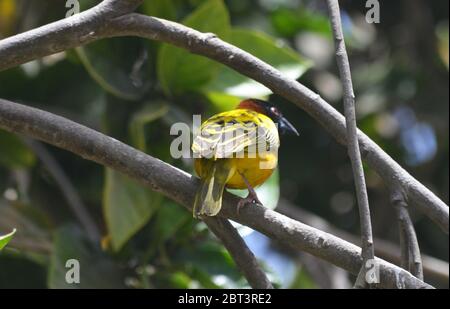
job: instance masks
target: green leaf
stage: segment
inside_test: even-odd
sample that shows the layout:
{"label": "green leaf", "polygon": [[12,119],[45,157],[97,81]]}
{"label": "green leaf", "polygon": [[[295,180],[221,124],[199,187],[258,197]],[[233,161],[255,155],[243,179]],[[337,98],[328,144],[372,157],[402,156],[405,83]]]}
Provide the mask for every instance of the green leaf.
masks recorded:
{"label": "green leaf", "polygon": [[6,131],[0,130],[0,165],[4,165],[5,167],[12,168],[28,167],[32,166],[35,162],[35,156],[33,152],[21,141],[19,137]]}
{"label": "green leaf", "polygon": [[[259,32],[241,29],[233,29],[231,33],[231,42],[235,45],[277,68],[287,77],[293,79],[299,78],[311,65],[310,61],[303,58],[290,48],[278,42],[271,37],[263,33]],[[238,73],[229,68],[222,65],[219,75],[208,85],[204,89],[205,93],[214,92],[224,93],[239,97],[264,97],[272,93],[271,90],[257,82]]]}
{"label": "green leaf", "polygon": [[171,238],[177,232],[187,223],[192,219],[192,214],[183,209],[175,203],[169,200],[165,200],[161,207],[157,210],[154,221],[152,221],[152,227],[151,231],[152,239],[151,243],[147,251],[147,256],[150,257],[154,254],[158,247]]}
{"label": "green leaf", "polygon": [[183,246],[178,249],[172,261],[187,271],[190,277],[200,283],[203,288],[239,288],[248,287],[246,281],[242,279],[242,275],[237,271],[235,263],[227,250],[215,240],[203,240],[199,242],[192,241],[188,246]]}
{"label": "green leaf", "polygon": [[292,37],[300,31],[311,31],[331,38],[331,31],[329,21],[327,17],[321,15],[304,8],[298,11],[292,10],[285,8],[279,8],[271,16],[271,20],[272,24],[279,34],[288,37]]}
{"label": "green leaf", "polygon": [[158,242],[161,243],[165,241],[174,235],[180,228],[180,227],[191,219],[192,219],[192,215],[184,209],[181,209],[181,207],[175,203],[171,201],[167,201],[164,205],[164,207],[161,207],[157,215],[153,231],[158,238]]}
{"label": "green leaf", "polygon": [[134,114],[130,122],[130,134],[133,146],[134,146],[142,151],[146,151],[145,131],[144,130],[145,125],[158,119],[162,117],[169,111],[169,107],[167,103],[162,101],[157,102],[145,104],[143,108]]}
{"label": "green leaf", "polygon": [[[197,90],[212,80],[218,72],[219,66],[217,63],[201,56],[191,54],[185,50],[164,43],[159,51],[157,63],[157,75],[164,91],[168,94],[178,94],[187,91]],[[228,39],[230,28],[228,12],[222,0],[208,0],[183,21],[183,24],[203,32],[212,32],[224,40]]]}
{"label": "green leaf", "polygon": [[154,212],[159,206],[162,200],[162,196],[147,189],[125,176],[110,169],[106,169],[106,175],[103,200],[103,211],[109,233],[111,237],[112,246],[115,251],[119,251],[128,240],[139,230],[146,224]]}
{"label": "green leaf", "polygon": [[148,71],[147,48],[143,40],[136,38],[112,38],[95,42],[83,47],[76,48],[77,55],[91,77],[106,91],[122,99],[129,100],[137,100],[144,94],[150,84]]}
{"label": "green leaf", "polygon": [[314,289],[318,288],[318,286],[307,272],[302,266],[297,272],[295,277],[289,288],[294,289]]}
{"label": "green leaf", "polygon": [[192,279],[185,273],[181,271],[177,271],[169,275],[169,282],[171,286],[171,287],[181,289],[187,289],[190,287]]}
{"label": "green leaf", "polygon": [[[54,240],[54,245],[50,261],[48,277],[48,288],[124,288],[124,274],[120,268],[107,256],[87,240],[86,236],[77,228],[73,226],[65,226],[56,232]],[[79,265],[80,283],[68,283],[66,280],[66,273],[75,266],[65,264],[70,260],[76,260]]]}
{"label": "green leaf", "polygon": [[188,247],[182,247],[174,258],[174,262],[186,263],[187,260],[189,265],[199,266],[202,270],[207,272],[211,275],[224,275],[232,277],[237,280],[241,275],[236,271],[234,262],[227,250],[219,243],[211,241],[204,241],[200,243],[194,243]]}
{"label": "green leaf", "polygon": [[223,93],[211,91],[207,93],[206,94],[206,95],[211,103],[216,108],[218,112],[227,111],[236,107],[242,99],[238,97],[224,93]]}
{"label": "green leaf", "polygon": [[16,232],[16,229],[12,229],[14,230],[8,234],[1,236],[0,237],[0,251],[10,242],[13,236]]}
{"label": "green leaf", "polygon": [[172,0],[153,0],[149,1],[144,1],[144,2],[141,7],[143,11],[143,13],[147,15],[166,19],[171,20],[175,20],[176,16],[176,10],[174,4]]}

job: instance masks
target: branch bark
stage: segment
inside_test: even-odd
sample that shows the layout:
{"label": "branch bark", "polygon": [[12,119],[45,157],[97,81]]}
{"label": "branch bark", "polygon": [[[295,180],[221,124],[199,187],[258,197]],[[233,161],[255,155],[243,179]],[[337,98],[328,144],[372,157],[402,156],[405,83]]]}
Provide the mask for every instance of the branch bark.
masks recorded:
{"label": "branch bark", "polygon": [[[115,139],[59,116],[41,110],[0,99],[0,127],[8,131],[27,135],[74,153],[84,158],[114,169],[127,175],[153,190],[164,195],[192,211],[194,196],[199,182],[197,178],[162,161],[137,150]],[[226,192],[223,198],[223,206],[219,215],[250,227],[295,249],[302,250],[332,263],[354,274],[358,274],[362,264],[360,253],[360,248],[339,238],[289,218],[269,209],[255,205],[242,209],[237,216],[237,205],[239,198]],[[433,288],[429,284],[425,283],[399,267],[380,259],[375,259],[380,273],[380,287],[393,288]]]}
{"label": "branch bark", "polygon": [[[339,237],[351,243],[356,244],[360,242],[359,237],[336,227],[324,219],[302,208],[295,205],[284,199],[281,199],[276,209],[279,212],[289,217]],[[438,283],[441,287],[447,287],[449,280],[449,263],[427,255],[422,255],[424,276],[427,280]],[[375,254],[381,258],[397,265],[402,265],[402,260],[399,254],[399,246],[389,241],[374,237],[375,250]]]}
{"label": "branch bark", "polygon": [[421,254],[415,230],[407,208],[407,203],[401,191],[397,190],[391,194],[391,200],[396,212],[399,225],[400,240],[402,264],[402,267],[410,272],[419,279],[423,280],[423,268]]}
{"label": "branch bark", "polygon": [[[287,78],[274,68],[244,51],[209,34],[202,33],[174,22],[133,13],[118,16],[111,6],[113,2],[105,1],[95,7],[76,15],[29,31],[0,41],[0,71],[13,67],[31,60],[89,43],[104,38],[122,36],[136,36],[166,42],[188,50],[194,53],[205,56],[222,63],[242,74],[247,76],[263,84],[276,93],[300,107],[315,119],[341,144],[346,144],[346,130],[344,117],[317,94],[296,81]],[[447,234],[449,230],[449,210],[447,205],[406,171],[368,137],[359,130],[358,135],[362,158],[380,175],[388,187],[400,186],[410,200],[418,209],[432,220]]]}
{"label": "branch bark", "polygon": [[357,131],[355,105],[355,99],[352,82],[350,67],[345,44],[341,21],[339,5],[337,0],[327,0],[327,3],[330,17],[332,32],[334,36],[336,59],[343,88],[344,98],[344,111],[346,123],[347,137],[347,146],[352,168],[355,186],[360,218],[361,235],[363,266],[354,287],[363,287],[367,286],[367,282],[362,278],[366,278],[366,261],[374,259],[374,254],[372,230],[370,210],[369,205],[367,191],[358,140]]}
{"label": "branch bark", "polygon": [[203,219],[209,228],[222,242],[235,261],[237,266],[244,275],[252,288],[257,289],[273,289],[273,286],[260,266],[256,258],[237,231],[228,220],[218,217],[209,217]]}

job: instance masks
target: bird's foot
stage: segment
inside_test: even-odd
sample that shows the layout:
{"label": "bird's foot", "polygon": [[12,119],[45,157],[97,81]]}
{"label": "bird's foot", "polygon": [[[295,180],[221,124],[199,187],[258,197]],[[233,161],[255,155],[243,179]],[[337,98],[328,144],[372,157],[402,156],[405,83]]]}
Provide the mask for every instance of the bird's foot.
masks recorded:
{"label": "bird's foot", "polygon": [[240,200],[237,205],[237,215],[239,215],[240,209],[246,205],[249,204],[255,204],[263,206],[262,202],[259,199],[255,192],[250,191],[247,197],[240,199]]}

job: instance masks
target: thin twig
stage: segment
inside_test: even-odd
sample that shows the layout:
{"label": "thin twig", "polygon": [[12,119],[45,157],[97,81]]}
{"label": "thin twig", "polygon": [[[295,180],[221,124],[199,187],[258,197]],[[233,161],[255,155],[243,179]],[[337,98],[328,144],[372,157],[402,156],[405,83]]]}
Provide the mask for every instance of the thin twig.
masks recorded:
{"label": "thin twig", "polygon": [[395,209],[396,214],[399,222],[398,229],[399,227],[399,235],[400,257],[400,266],[405,269],[405,270],[410,271],[410,252],[407,239],[408,237],[404,228],[403,229],[403,224],[400,219],[401,213],[399,209]]}
{"label": "thin twig", "polygon": [[39,254],[50,255],[53,249],[53,247],[51,241],[45,242],[42,241],[40,242],[33,241],[35,240],[31,238],[19,237],[14,237],[8,245],[11,249],[15,249],[15,250],[31,252]]}
{"label": "thin twig", "polygon": [[221,240],[225,247],[231,255],[236,264],[242,273],[243,273],[251,287],[255,289],[273,289],[273,286],[260,266],[256,258],[237,231],[228,220],[218,217],[209,217],[204,219],[204,221],[212,232]]}
{"label": "thin twig", "polygon": [[[194,196],[199,184],[198,179],[162,161],[135,149],[115,139],[59,116],[31,107],[0,99],[0,127],[8,131],[26,135],[72,152],[86,159],[93,161],[127,175],[153,190],[162,194],[192,211]],[[304,251],[330,262],[354,274],[358,273],[362,265],[362,260],[360,254],[360,248],[337,237],[306,225],[264,207],[256,205],[242,209],[238,216],[236,206],[240,198],[226,192],[223,197],[223,205],[219,216],[230,219],[250,227],[293,248]],[[376,265],[380,273],[380,287],[393,288],[432,288],[429,284],[425,283],[399,267],[380,259],[375,259]]]}
{"label": "thin twig", "polygon": [[396,190],[391,195],[391,201],[396,211],[399,227],[401,251],[402,263],[402,267],[410,272],[419,279],[423,280],[423,270],[421,254],[415,230],[407,208],[407,203],[403,195],[400,190]]}
{"label": "thin twig", "polygon": [[366,261],[374,259],[374,254],[372,230],[370,211],[364,174],[358,140],[357,131],[355,105],[355,99],[352,82],[350,67],[346,50],[340,15],[339,5],[337,0],[327,0],[332,30],[334,37],[336,58],[341,79],[343,85],[344,99],[344,112],[346,120],[348,153],[351,161],[359,211],[361,232],[363,266],[355,284],[356,287],[362,287],[366,285],[366,280],[361,280],[366,277]]}
{"label": "thin twig", "polygon": [[[138,14],[125,14],[119,17],[111,2],[105,1],[93,8],[73,16],[5,39],[0,42],[0,71],[19,65],[28,61],[79,46],[104,38],[122,36],[137,36],[169,43],[220,62],[266,86],[276,93],[300,107],[315,119],[340,143],[346,144],[346,130],[344,117],[317,94],[296,81],[285,77],[276,69],[248,53],[209,34],[202,33],[174,22]],[[377,172],[389,188],[400,183],[409,200],[423,213],[431,219],[447,234],[449,230],[449,209],[447,205],[406,171],[365,134],[359,131],[358,136],[363,158],[373,170]]]}
{"label": "thin twig", "polygon": [[82,201],[77,191],[60,165],[45,147],[38,141],[26,137],[22,139],[35,153],[45,166],[50,174],[54,179],[64,196],[72,212],[87,232],[88,236],[92,241],[97,242],[100,240],[101,236],[100,232],[95,222],[89,213],[86,207]]}

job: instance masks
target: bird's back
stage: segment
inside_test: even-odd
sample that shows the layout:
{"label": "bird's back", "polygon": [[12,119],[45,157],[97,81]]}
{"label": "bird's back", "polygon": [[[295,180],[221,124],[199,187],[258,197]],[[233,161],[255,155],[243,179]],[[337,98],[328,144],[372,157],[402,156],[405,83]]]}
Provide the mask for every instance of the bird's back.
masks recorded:
{"label": "bird's back", "polygon": [[246,188],[245,183],[237,171],[243,174],[248,180],[252,186],[257,186],[265,181],[271,174],[277,163],[277,155],[280,142],[276,125],[269,117],[255,111],[244,109],[238,109],[221,113],[213,116],[204,122],[201,127],[200,132],[194,139],[192,147],[195,158],[195,167],[197,174],[201,177],[203,176],[206,164],[206,160],[211,161],[226,160],[231,169],[235,169],[236,172],[232,173],[227,181],[227,187],[242,189]]}

